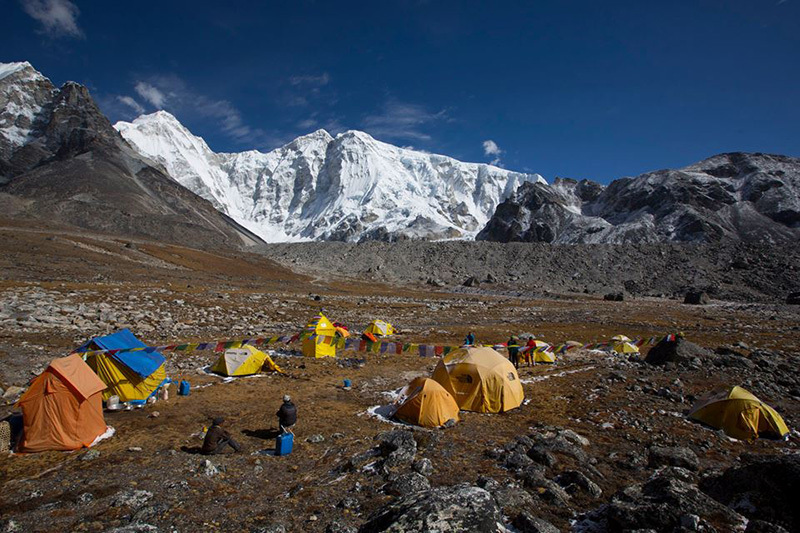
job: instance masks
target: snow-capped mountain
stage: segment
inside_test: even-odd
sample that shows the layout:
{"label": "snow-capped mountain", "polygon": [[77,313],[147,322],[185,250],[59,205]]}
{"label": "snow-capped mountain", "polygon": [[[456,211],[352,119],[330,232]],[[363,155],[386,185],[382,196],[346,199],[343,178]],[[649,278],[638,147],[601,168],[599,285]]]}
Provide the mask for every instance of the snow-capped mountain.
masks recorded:
{"label": "snow-capped mountain", "polygon": [[160,111],[129,122],[119,122],[114,126],[128,142],[146,156],[162,164],[175,180],[209,201],[238,222],[269,242],[304,240],[329,240],[354,241],[374,239],[389,240],[408,238],[434,239],[471,238],[486,224],[498,204],[513,194],[521,184],[531,182],[546,183],[540,175],[514,172],[484,164],[464,163],[448,157],[405,149],[381,142],[361,131],[348,131],[333,137],[321,129],[270,152],[214,153],[202,138],[195,136],[168,112]]}
{"label": "snow-capped mountain", "polygon": [[99,109],[86,88],[74,82],[68,82],[58,88],[27,62],[0,63],[0,211],[4,216],[37,219],[118,235],[153,238],[157,240],[213,248],[239,248],[262,243],[260,239],[218,211],[207,201],[181,186],[168,176],[159,165],[132,148],[118,133]]}
{"label": "snow-capped mountain", "polygon": [[678,170],[661,170],[614,181],[606,187],[587,180],[556,179],[553,185],[525,184],[511,197],[500,205],[488,224],[477,236],[478,240],[571,243],[715,242],[727,240],[757,242],[797,242],[800,238],[800,159],[778,155],[736,152],[718,155]]}
{"label": "snow-capped mountain", "polygon": [[37,123],[42,122],[45,109],[53,100],[56,90],[50,81],[33,68],[29,62],[14,62],[12,63],[0,63],[0,158],[8,157],[15,150],[30,141]]}

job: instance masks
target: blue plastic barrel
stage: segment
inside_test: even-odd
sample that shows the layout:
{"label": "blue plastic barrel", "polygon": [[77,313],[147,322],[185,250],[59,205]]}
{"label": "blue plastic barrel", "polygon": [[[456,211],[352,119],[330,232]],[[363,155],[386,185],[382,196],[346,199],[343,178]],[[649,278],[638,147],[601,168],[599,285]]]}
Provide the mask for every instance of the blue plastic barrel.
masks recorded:
{"label": "blue plastic barrel", "polygon": [[279,434],[276,438],[276,455],[281,456],[290,454],[293,448],[293,440],[294,434],[286,432],[288,433]]}
{"label": "blue plastic barrel", "polygon": [[178,394],[182,396],[188,396],[190,393],[190,384],[189,382],[185,380],[181,380],[179,384],[179,387]]}
{"label": "blue plastic barrel", "polygon": [[351,380],[347,379],[344,379],[343,381],[345,389],[351,387]]}

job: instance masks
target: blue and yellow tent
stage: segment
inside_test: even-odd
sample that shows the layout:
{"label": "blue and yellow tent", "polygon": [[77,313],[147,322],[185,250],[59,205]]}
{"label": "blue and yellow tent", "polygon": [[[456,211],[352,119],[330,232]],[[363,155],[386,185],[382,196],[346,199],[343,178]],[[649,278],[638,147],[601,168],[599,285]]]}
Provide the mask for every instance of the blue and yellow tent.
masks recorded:
{"label": "blue and yellow tent", "polygon": [[[87,356],[86,362],[90,367],[107,386],[102,399],[107,400],[112,396],[117,395],[121,402],[143,403],[162,385],[168,382],[164,366],[165,358],[161,353],[154,351],[123,351],[112,355],[101,353]],[[108,336],[93,338],[78,349],[78,351],[97,350],[113,350],[133,348],[143,348],[148,346],[135,337],[129,329],[124,329]]]}

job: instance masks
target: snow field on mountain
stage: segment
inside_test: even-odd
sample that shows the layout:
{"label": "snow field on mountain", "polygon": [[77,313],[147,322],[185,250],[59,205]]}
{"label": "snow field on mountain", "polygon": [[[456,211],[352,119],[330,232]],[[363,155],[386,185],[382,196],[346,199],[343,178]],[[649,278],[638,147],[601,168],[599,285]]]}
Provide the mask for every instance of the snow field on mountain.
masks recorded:
{"label": "snow field on mountain", "polygon": [[194,135],[169,113],[160,111],[114,125],[125,139],[144,155],[162,164],[175,180],[211,202],[238,222],[270,242],[310,240],[335,240],[356,241],[362,238],[397,236],[431,239],[473,238],[489,219],[498,203],[506,199],[524,182],[546,182],[537,174],[518,173],[483,164],[463,163],[449,157],[404,149],[378,141],[364,132],[348,131],[333,137],[323,130],[318,130],[270,152],[214,153],[203,139]]}

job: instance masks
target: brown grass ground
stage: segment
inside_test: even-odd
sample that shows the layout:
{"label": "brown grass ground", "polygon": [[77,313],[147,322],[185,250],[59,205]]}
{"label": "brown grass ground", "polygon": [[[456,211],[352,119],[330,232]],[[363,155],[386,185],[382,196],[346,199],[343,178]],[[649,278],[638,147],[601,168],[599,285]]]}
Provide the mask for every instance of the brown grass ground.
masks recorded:
{"label": "brown grass ground", "polygon": [[[396,390],[416,375],[431,373],[435,361],[415,356],[369,356],[363,369],[341,368],[335,361],[292,357],[276,359],[287,373],[223,382],[218,378],[187,371],[194,390],[189,397],[176,397],[143,410],[107,414],[107,422],[118,430],[115,437],[95,448],[102,454],[92,461],[79,461],[80,454],[55,452],[0,457],[0,516],[33,531],[100,531],[129,522],[135,512],[124,505],[110,505],[111,495],[132,488],[151,491],[156,495],[136,519],[181,531],[215,530],[234,531],[274,522],[284,523],[289,530],[322,531],[334,517],[356,525],[388,499],[380,490],[382,481],[367,472],[340,470],[349,458],[374,446],[374,436],[395,426],[366,415],[368,407],[388,403],[384,392]],[[503,341],[512,333],[534,332],[549,341],[603,339],[618,333],[646,336],[680,331],[704,347],[745,340],[750,346],[798,351],[797,313],[765,306],[717,305],[696,308],[671,300],[645,299],[616,303],[575,295],[532,301],[492,296],[432,292],[429,288],[368,285],[342,277],[320,278],[299,275],[255,255],[208,252],[144,242],[127,249],[121,239],[40,228],[18,228],[3,222],[0,233],[5,253],[0,258],[1,288],[37,286],[63,291],[91,288],[102,296],[118,288],[132,293],[143,288],[167,287],[164,299],[202,299],[211,289],[232,296],[218,305],[229,305],[243,295],[266,293],[287,295],[297,301],[285,318],[300,325],[320,306],[309,294],[320,294],[330,318],[347,313],[368,319],[375,316],[390,318],[409,331],[402,339],[455,345],[472,329],[480,340]],[[435,470],[430,479],[435,486],[474,481],[482,474],[505,480],[512,476],[484,452],[542,424],[570,428],[589,438],[604,493],[601,502],[618,489],[646,477],[647,470],[625,469],[627,453],[642,454],[651,443],[689,445],[701,455],[704,469],[727,465],[742,451],[766,453],[795,446],[795,442],[732,442],[677,416],[689,405],[626,389],[640,379],[657,387],[668,386],[679,377],[687,394],[699,395],[717,384],[733,384],[744,377],[735,371],[706,370],[665,372],[626,366],[627,382],[609,382],[605,378],[618,364],[597,354],[578,352],[561,358],[557,365],[521,369],[521,379],[573,370],[578,371],[525,385],[526,405],[503,415],[466,414],[453,429],[417,432],[421,456],[431,458]],[[245,445],[248,453],[212,458],[225,472],[210,478],[196,474],[201,457],[190,452],[202,442],[196,436],[210,415],[225,414],[230,431]],[[281,458],[250,454],[273,446],[276,410],[284,393],[293,395],[301,412],[292,455]],[[4,345],[39,344],[55,355],[74,346],[74,333],[23,334],[7,328],[0,333]],[[532,511],[565,529],[575,513],[600,504],[577,497],[570,508],[543,506]],[[790,398],[770,399],[791,425],[798,423],[798,402]],[[156,331],[151,342],[205,340],[202,332],[185,339],[160,338]],[[336,506],[346,495],[360,501],[356,511]],[[217,356],[205,352],[192,361],[208,364]],[[345,377],[353,381],[353,391],[344,391],[340,386]],[[80,503],[79,494],[91,493],[95,503]],[[326,440],[314,445],[305,438],[319,434]],[[427,306],[432,300],[445,309],[435,311]],[[183,354],[170,354],[173,366]],[[563,459],[557,470],[571,465]]]}

